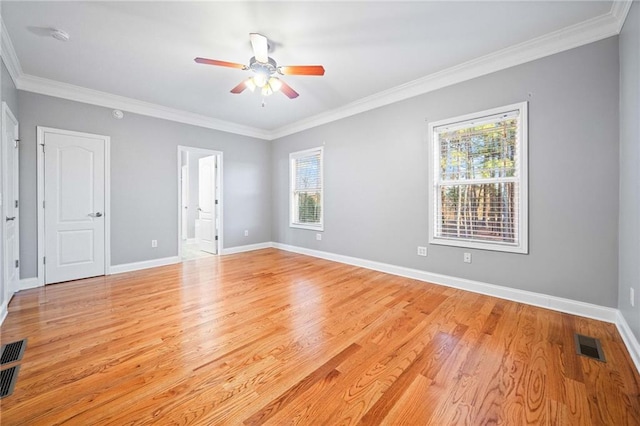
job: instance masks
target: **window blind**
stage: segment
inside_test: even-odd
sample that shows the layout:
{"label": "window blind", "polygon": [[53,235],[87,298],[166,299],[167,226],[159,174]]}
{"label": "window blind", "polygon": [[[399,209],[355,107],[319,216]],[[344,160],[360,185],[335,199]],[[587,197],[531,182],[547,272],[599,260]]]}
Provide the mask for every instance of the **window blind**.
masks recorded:
{"label": "window blind", "polygon": [[314,229],[322,229],[323,225],[323,211],[322,207],[323,199],[322,193],[323,189],[322,156],[323,152],[322,148],[309,150],[290,154],[291,170],[290,221],[290,226]]}

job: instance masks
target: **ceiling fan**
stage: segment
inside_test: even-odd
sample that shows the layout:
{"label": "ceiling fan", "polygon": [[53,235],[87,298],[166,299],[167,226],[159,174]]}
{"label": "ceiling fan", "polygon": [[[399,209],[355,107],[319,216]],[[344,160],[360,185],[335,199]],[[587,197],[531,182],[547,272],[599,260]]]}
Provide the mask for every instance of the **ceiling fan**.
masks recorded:
{"label": "ceiling fan", "polygon": [[243,81],[231,90],[231,93],[238,94],[248,88],[253,92],[257,87],[260,88],[263,96],[268,96],[275,92],[280,91],[291,99],[298,97],[298,93],[278,77],[278,75],[314,75],[323,76],[325,71],[322,65],[282,66],[278,66],[275,60],[268,56],[268,41],[266,37],[257,33],[250,33],[250,39],[252,46],[254,55],[250,60],[248,65],[198,57],[194,59],[196,63],[228,67],[252,71],[253,75],[249,78]]}

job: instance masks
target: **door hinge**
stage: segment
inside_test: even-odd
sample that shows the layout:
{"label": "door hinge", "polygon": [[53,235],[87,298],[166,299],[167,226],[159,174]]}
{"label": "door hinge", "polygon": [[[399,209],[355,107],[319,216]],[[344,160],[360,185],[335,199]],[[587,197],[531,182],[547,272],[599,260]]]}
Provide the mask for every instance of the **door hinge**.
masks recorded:
{"label": "door hinge", "polygon": [[19,268],[19,260],[15,260],[15,268]]}
{"label": "door hinge", "polygon": [[15,208],[18,208],[19,206],[19,201],[17,200],[15,200]]}
{"label": "door hinge", "polygon": [[46,264],[46,257],[43,257],[43,264]]}
{"label": "door hinge", "polygon": [[216,198],[215,203],[217,206],[219,203],[219,202]]}
{"label": "door hinge", "polygon": [[218,237],[216,234],[215,239],[215,241],[218,241]]}
{"label": "door hinge", "polygon": [[21,139],[15,139],[14,142],[14,148],[18,148],[20,140]]}
{"label": "door hinge", "polygon": [[43,144],[45,143],[41,144],[43,152],[44,154],[45,150],[45,144]]}

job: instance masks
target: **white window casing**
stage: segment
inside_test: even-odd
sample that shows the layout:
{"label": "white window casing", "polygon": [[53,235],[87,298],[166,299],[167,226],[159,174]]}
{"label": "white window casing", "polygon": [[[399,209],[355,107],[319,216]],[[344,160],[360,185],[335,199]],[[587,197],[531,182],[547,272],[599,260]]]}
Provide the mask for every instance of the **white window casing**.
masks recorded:
{"label": "white window casing", "polygon": [[323,222],[324,212],[323,204],[324,200],[323,191],[323,148],[319,147],[302,151],[294,152],[289,155],[290,190],[289,195],[290,227],[320,231],[324,230]]}
{"label": "white window casing", "polygon": [[430,163],[429,178],[429,210],[431,216],[429,226],[429,243],[434,244],[528,254],[528,128],[527,102],[523,102],[435,122],[429,124]]}

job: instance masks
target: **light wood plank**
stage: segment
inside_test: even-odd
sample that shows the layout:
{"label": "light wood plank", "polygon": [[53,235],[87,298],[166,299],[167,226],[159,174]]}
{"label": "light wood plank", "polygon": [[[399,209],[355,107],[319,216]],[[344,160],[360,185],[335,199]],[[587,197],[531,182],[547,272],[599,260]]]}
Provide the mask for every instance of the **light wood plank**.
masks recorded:
{"label": "light wood plank", "polygon": [[[614,325],[490,297],[273,249],[199,259],[175,265],[48,286],[16,294],[0,332],[3,342],[29,338],[15,392],[0,402],[1,425],[44,424],[277,424],[544,424],[640,424],[640,378]],[[574,332],[600,338],[608,362],[603,363],[575,355]]]}

